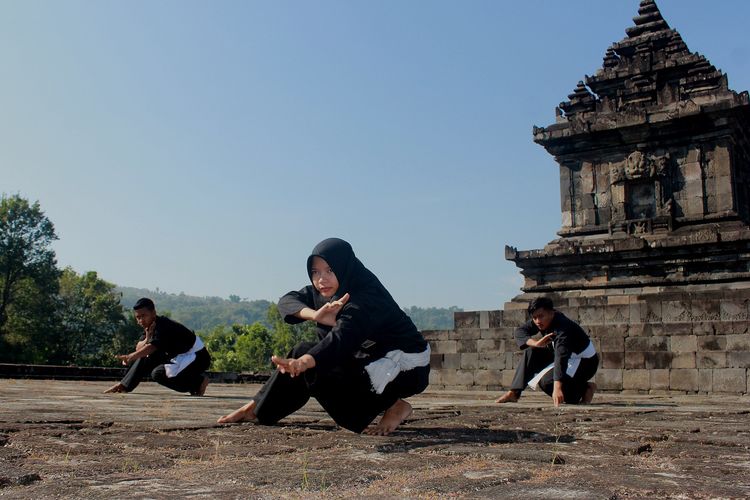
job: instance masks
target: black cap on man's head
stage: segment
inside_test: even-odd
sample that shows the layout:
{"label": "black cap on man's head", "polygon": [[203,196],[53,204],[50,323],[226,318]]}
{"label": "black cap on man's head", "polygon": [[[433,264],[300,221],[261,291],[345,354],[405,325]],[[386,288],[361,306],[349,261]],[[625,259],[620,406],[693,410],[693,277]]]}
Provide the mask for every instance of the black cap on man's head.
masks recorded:
{"label": "black cap on man's head", "polygon": [[140,298],[135,304],[133,307],[133,310],[144,309],[144,308],[154,312],[155,309],[155,305],[153,301],[151,299],[147,298]]}

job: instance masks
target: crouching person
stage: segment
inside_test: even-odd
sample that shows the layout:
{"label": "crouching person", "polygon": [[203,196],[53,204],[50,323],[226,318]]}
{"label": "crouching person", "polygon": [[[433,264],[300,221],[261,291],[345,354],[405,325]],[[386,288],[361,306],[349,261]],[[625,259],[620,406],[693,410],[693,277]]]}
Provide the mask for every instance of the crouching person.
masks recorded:
{"label": "crouching person", "polygon": [[[378,435],[389,435],[411,415],[412,407],[405,399],[424,391],[428,385],[430,351],[429,346],[409,317],[400,308],[374,274],[367,269],[355,255],[349,243],[337,238],[329,238],[316,245],[307,261],[307,272],[311,284],[298,291],[289,292],[280,299],[278,307],[286,322],[293,324],[308,320],[317,323],[318,342],[299,343],[286,358],[271,357],[277,369],[251,401],[240,408],[218,419],[220,423],[251,421],[271,425],[303,407],[311,397],[315,398],[338,425],[354,432]],[[379,422],[372,423],[380,415]]]}
{"label": "crouching person", "polygon": [[[588,336],[579,325],[554,308],[550,298],[540,297],[531,302],[528,308],[530,320],[515,331],[515,338],[520,349],[525,351],[523,359],[517,368],[509,391],[496,400],[496,403],[517,402],[526,386],[534,389],[541,388],[544,392],[552,397],[555,405],[566,404],[590,403],[597,387],[591,380],[598,369],[599,359],[593,344]],[[538,334],[542,334],[542,338],[533,338]]]}
{"label": "crouching person", "polygon": [[140,298],[133,308],[137,323],[144,329],[144,336],[136,345],[135,352],[116,356],[123,365],[131,365],[123,379],[104,392],[109,393],[132,392],[145,376],[150,374],[154,381],[173,390],[199,396],[204,395],[209,380],[205,373],[211,362],[210,356],[199,337],[185,326],[164,316],[158,316],[153,301],[147,298]]}

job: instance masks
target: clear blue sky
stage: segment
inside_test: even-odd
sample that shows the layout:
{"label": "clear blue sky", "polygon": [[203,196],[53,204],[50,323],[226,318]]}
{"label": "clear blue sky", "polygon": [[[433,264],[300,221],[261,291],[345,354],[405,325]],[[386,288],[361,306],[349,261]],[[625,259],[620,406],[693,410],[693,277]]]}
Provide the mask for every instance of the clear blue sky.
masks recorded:
{"label": "clear blue sky", "polygon": [[[609,44],[621,40],[637,12],[638,0],[338,1],[70,1],[0,0],[0,191],[39,201],[61,237],[55,245],[59,263],[80,272],[94,270],[111,283],[187,294],[272,300],[306,283],[305,260],[314,243],[331,235],[348,239],[363,262],[378,275],[402,306],[457,306],[467,309],[496,309],[519,292],[521,277],[514,264],[504,260],[504,244],[524,249],[542,248],[560,229],[558,166],[532,139],[531,127],[552,124],[555,108],[585,75],[595,73]],[[657,2],[669,25],[679,30],[687,44],[729,75],[730,87],[737,91],[750,89],[750,42],[746,34],[750,11],[749,1],[662,0]]]}

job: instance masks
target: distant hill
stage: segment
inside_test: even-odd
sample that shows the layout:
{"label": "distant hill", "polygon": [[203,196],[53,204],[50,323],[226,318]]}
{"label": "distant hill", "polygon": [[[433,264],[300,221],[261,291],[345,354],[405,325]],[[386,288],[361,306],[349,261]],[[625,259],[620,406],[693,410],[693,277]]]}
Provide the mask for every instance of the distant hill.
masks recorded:
{"label": "distant hill", "polygon": [[[183,293],[176,294],[137,288],[117,286],[116,291],[122,294],[121,304],[129,310],[141,296],[153,299],[160,313],[168,312],[171,317],[194,330],[209,330],[219,325],[252,324],[257,321],[265,321],[268,308],[272,302],[265,300],[242,300],[236,296],[226,299],[218,297],[200,297],[187,295]],[[422,308],[413,306],[404,310],[420,330],[451,329],[453,325],[453,313],[463,310],[455,306],[448,308]]]}
{"label": "distant hill", "polygon": [[130,309],[140,297],[149,297],[154,301],[159,312],[168,312],[171,317],[194,330],[209,330],[219,325],[250,324],[265,320],[267,311],[271,303],[266,300],[244,301],[236,297],[232,300],[225,299],[218,297],[200,297],[187,295],[183,293],[175,294],[130,287],[117,287],[117,291],[122,294],[121,302],[125,308]]}
{"label": "distant hill", "polygon": [[453,316],[454,312],[459,312],[464,310],[453,305],[451,308],[438,308],[434,307],[424,308],[413,306],[408,308],[402,308],[416,325],[419,330],[439,330],[452,329],[454,325]]}

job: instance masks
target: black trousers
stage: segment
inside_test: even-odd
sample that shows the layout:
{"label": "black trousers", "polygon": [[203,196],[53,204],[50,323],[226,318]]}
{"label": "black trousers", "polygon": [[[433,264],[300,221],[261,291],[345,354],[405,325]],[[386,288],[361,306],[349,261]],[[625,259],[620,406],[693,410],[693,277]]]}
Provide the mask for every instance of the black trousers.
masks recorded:
{"label": "black trousers", "polygon": [[[352,363],[341,365],[327,374],[320,374],[313,368],[294,378],[277,370],[253,398],[256,402],[254,412],[260,424],[272,425],[304,406],[310,397],[314,397],[338,425],[359,434],[381,413],[389,408],[398,400],[423,392],[429,384],[429,366],[420,367],[400,373],[395,379],[388,384],[382,394],[377,394],[372,390],[369,377],[363,366],[352,359]],[[299,344],[290,352],[289,357],[298,358],[310,350],[316,343],[304,342]]]}
{"label": "black trousers", "polygon": [[[566,374],[562,377],[562,386],[565,404],[575,404],[579,403],[588,387],[588,381],[593,378],[598,368],[599,362],[599,358],[597,354],[590,358],[580,359],[580,363],[573,377],[571,377]],[[554,385],[554,370],[551,370],[544,375],[540,381],[539,386],[547,395],[552,396]]]}
{"label": "black trousers", "polygon": [[520,395],[522,391],[526,389],[528,383],[535,375],[554,362],[554,352],[551,347],[540,348],[528,347],[524,350],[524,356],[522,362],[517,366],[511,386],[511,390],[515,391]]}
{"label": "black trousers", "polygon": [[165,365],[171,361],[164,354],[157,352],[151,355],[137,360],[132,364],[121,382],[128,393],[136,388],[146,375],[150,375],[155,382],[178,392],[184,392],[197,393],[204,378],[204,372],[210,367],[211,359],[207,350],[204,348],[196,352],[196,357],[192,363],[186,367],[175,377],[167,377]]}
{"label": "black trousers", "polygon": [[[524,358],[517,368],[510,388],[520,395],[531,379],[545,368],[554,362],[554,351],[550,348],[538,348],[528,347],[524,352]],[[562,380],[565,403],[575,404],[580,402],[588,386],[588,381],[593,378],[598,368],[599,358],[596,354],[591,358],[581,359],[578,369],[572,378],[566,374]],[[539,386],[545,393],[551,396],[554,388],[554,370],[550,370],[540,381]]]}

